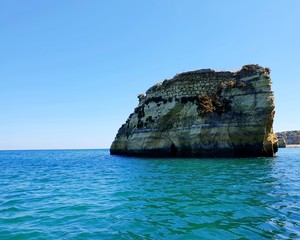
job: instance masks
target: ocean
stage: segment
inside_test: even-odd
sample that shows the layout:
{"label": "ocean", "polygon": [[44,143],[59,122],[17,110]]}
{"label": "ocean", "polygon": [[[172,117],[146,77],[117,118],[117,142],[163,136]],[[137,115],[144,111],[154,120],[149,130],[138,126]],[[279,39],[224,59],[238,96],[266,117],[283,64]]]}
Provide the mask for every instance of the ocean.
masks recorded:
{"label": "ocean", "polygon": [[296,239],[300,239],[300,148],[280,149],[275,158],[224,159],[158,159],[111,156],[108,150],[52,150],[0,151],[0,239],[152,239]]}

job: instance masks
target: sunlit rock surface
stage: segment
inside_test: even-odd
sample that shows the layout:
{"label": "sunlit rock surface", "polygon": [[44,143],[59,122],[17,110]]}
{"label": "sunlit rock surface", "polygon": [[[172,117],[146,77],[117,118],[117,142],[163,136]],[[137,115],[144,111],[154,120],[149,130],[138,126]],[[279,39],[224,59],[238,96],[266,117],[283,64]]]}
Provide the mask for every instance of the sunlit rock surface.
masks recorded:
{"label": "sunlit rock surface", "polygon": [[155,85],[148,89],[146,93],[138,95],[139,103],[133,112],[119,130],[110,149],[111,154],[150,157],[240,157],[273,156],[277,150],[277,138],[273,131],[274,105],[274,97],[271,87],[270,70],[257,65],[247,65],[237,72],[223,71],[219,72],[209,69],[180,73],[171,79]]}

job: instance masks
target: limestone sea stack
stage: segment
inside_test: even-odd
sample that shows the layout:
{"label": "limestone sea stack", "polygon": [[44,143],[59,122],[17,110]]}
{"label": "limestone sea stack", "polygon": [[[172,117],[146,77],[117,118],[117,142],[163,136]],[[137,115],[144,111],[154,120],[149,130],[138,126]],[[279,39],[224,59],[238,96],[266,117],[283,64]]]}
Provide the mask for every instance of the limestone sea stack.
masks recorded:
{"label": "limestone sea stack", "polygon": [[273,132],[274,104],[274,95],[271,89],[270,69],[255,65],[244,65],[241,70],[235,72],[227,71],[217,71],[206,69],[186,72],[178,74],[171,79],[158,83],[147,90],[146,94],[138,95],[139,103],[127,120],[120,128],[110,149],[111,154],[131,156],[152,157],[245,157],[274,156],[278,148],[278,141],[276,136]]}

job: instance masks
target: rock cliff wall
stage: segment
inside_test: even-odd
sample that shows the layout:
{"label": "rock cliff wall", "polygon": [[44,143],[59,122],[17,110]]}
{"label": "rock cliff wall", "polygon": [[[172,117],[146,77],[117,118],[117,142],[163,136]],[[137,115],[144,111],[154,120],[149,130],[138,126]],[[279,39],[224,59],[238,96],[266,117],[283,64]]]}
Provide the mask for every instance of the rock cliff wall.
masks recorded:
{"label": "rock cliff wall", "polygon": [[289,131],[279,132],[275,134],[279,137],[278,138],[282,139],[287,143],[285,144],[292,145],[299,145],[300,143],[300,132],[299,130],[295,130],[293,131]]}
{"label": "rock cliff wall", "polygon": [[274,98],[271,88],[270,70],[256,65],[245,65],[240,71],[234,72],[225,71],[217,72],[210,69],[206,69],[178,74],[173,78],[153,86],[144,94],[139,94],[139,104],[119,130],[110,150],[111,154],[116,154],[132,156],[159,157],[241,157],[264,156],[273,156],[277,149],[277,137],[273,134]]}

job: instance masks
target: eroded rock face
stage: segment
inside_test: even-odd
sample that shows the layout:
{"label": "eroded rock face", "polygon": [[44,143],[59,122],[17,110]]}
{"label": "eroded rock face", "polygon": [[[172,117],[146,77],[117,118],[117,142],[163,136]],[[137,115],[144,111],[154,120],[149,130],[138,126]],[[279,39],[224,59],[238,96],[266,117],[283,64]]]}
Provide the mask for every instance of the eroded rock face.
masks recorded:
{"label": "eroded rock face", "polygon": [[239,157],[272,156],[277,152],[277,138],[273,131],[274,105],[274,97],[271,88],[270,70],[256,65],[247,65],[237,72],[226,71],[218,72],[208,69],[182,73],[169,80],[157,84],[152,87],[144,94],[140,94],[138,106],[119,130],[110,150],[111,154],[150,157]]}

